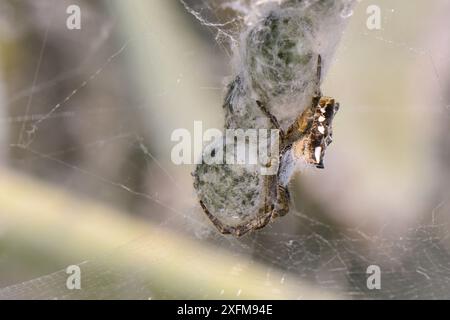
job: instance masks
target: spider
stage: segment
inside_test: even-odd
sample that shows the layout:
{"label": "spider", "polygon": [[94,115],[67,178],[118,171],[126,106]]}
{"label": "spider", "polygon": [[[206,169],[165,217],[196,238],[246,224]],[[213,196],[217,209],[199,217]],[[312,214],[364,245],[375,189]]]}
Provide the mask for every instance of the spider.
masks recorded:
{"label": "spider", "polygon": [[[254,230],[261,229],[274,219],[287,214],[289,210],[290,198],[287,186],[291,175],[297,162],[302,161],[321,169],[324,168],[323,160],[326,149],[332,141],[332,121],[340,106],[333,98],[321,96],[320,85],[322,69],[322,58],[318,55],[317,64],[316,87],[317,92],[313,98],[311,105],[302,112],[285,133],[281,128],[276,117],[270,113],[262,101],[254,101],[261,115],[269,119],[271,126],[279,130],[280,140],[279,167],[276,175],[264,176],[254,169],[233,165],[208,165],[204,164],[198,165],[194,174],[194,186],[197,191],[200,204],[209,219],[222,234],[231,234],[238,237]],[[239,78],[231,85],[226,101],[230,101],[232,96],[238,88]],[[231,104],[228,111],[234,117]]]}

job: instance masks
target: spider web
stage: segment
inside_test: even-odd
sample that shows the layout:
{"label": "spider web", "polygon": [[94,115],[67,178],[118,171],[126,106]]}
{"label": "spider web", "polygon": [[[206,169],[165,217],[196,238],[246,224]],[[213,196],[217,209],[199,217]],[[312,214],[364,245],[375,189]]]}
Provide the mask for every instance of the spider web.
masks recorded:
{"label": "spider web", "polygon": [[[450,98],[445,90],[450,82],[449,42],[438,44],[437,35],[428,42],[419,38],[401,39],[391,29],[410,12],[404,0],[394,6],[385,1],[377,1],[383,11],[384,31],[371,32],[365,26],[365,0],[355,9],[353,25],[345,34],[334,63],[342,66],[331,69],[326,87],[331,93],[361,106],[344,105],[343,111],[351,121],[344,123],[352,131],[363,130],[364,118],[373,117],[378,125],[394,121],[400,133],[384,128],[395,139],[409,129],[412,145],[408,152],[419,164],[409,170],[421,169],[421,175],[408,175],[409,158],[400,160],[384,178],[393,180],[381,184],[370,170],[377,170],[381,158],[371,159],[380,147],[377,138],[358,145],[369,154],[353,161],[350,149],[358,140],[338,142],[346,137],[354,137],[337,125],[336,142],[327,155],[329,164],[325,173],[304,172],[291,184],[294,206],[289,215],[260,230],[241,239],[234,239],[217,233],[195,203],[188,170],[180,172],[168,159],[170,129],[192,125],[176,119],[182,107],[173,105],[168,112],[158,102],[170,103],[189,94],[211,96],[218,106],[199,110],[206,122],[220,124],[223,118],[220,107],[226,77],[232,76],[230,66],[241,32],[257,19],[259,5],[268,1],[186,1],[170,7],[201,40],[195,43],[209,48],[208,54],[220,57],[209,61],[222,67],[211,66],[212,76],[197,79],[186,73],[199,69],[200,63],[187,48],[177,54],[193,66],[153,76],[154,90],[144,96],[133,80],[137,73],[126,72],[136,57],[143,41],[157,46],[148,55],[155,57],[178,39],[160,39],[175,32],[159,34],[145,20],[140,26],[142,33],[123,37],[122,22],[118,16],[119,4],[90,5],[80,2],[88,17],[87,32],[81,33],[74,39],[56,25],[64,25],[66,3],[57,4],[61,10],[48,10],[53,2],[44,0],[38,5],[23,0],[24,5],[36,10],[21,18],[39,41],[33,46],[38,49],[26,70],[30,86],[4,93],[7,110],[0,120],[9,130],[7,161],[15,168],[53,182],[65,188],[147,218],[160,228],[182,233],[184,237],[200,245],[207,244],[236,255],[245,263],[262,265],[268,278],[275,283],[304,282],[324,292],[332,292],[343,298],[390,298],[425,299],[450,298],[449,213],[449,156],[448,123]],[[115,263],[156,248],[145,234],[111,252],[81,262],[83,290],[68,291],[65,286],[67,275],[64,269],[28,280],[2,279],[0,298],[62,299],[81,298],[188,298],[146,280],[147,266],[137,266],[130,272]],[[341,63],[364,45],[383,52],[395,61],[407,60],[422,66],[409,78],[422,80],[418,85],[426,94],[409,108],[436,126],[426,125],[410,116],[409,123],[400,128],[409,110],[389,103],[406,104],[405,100],[388,99],[374,110],[370,97],[361,96],[341,85],[339,75],[349,64]],[[380,266],[382,289],[370,291],[366,284],[370,264]],[[374,67],[383,70],[382,78],[394,75],[383,61],[366,57]],[[197,293],[191,297],[216,298],[223,294],[223,287]],[[449,4],[438,0],[430,13],[430,21],[439,19],[439,9]],[[351,85],[365,77],[363,73],[349,70]],[[51,66],[67,55],[70,62],[52,70]],[[354,59],[359,68],[370,72],[366,62]],[[171,21],[161,22],[161,29],[171,29]],[[195,85],[186,89],[181,88],[191,79]],[[372,87],[383,86],[377,81],[367,81]],[[362,175],[356,181],[346,175]],[[112,157],[117,163],[104,166]],[[57,46],[67,41],[67,50]],[[381,129],[376,126],[371,134],[377,134]],[[413,96],[415,87],[413,83],[409,88]],[[174,69],[183,67],[174,62]],[[383,89],[373,91],[383,95]],[[93,28],[91,23],[102,27]]]}

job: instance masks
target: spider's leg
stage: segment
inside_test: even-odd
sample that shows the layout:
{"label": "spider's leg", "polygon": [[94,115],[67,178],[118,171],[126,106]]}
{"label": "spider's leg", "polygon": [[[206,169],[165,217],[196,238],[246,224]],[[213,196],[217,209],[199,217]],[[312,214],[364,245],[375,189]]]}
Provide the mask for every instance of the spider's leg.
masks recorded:
{"label": "spider's leg", "polygon": [[276,117],[268,111],[266,107],[261,101],[257,100],[256,102],[258,106],[261,110],[270,120],[272,124],[275,128],[279,130],[281,137],[283,137],[285,136],[284,132],[281,127]]}
{"label": "spider's leg", "polygon": [[320,53],[318,56],[317,68],[317,72],[316,77],[317,75],[317,80],[318,84],[320,84],[322,71],[322,59]]}
{"label": "spider's leg", "polygon": [[272,212],[271,218],[274,219],[286,215],[289,211],[290,200],[290,196],[287,187],[283,187],[283,186],[278,184],[277,187],[277,203],[275,208]]}
{"label": "spider's leg", "polygon": [[[318,56],[316,74],[316,91],[314,99],[320,99],[320,98],[322,95],[320,88],[322,75],[322,58],[320,54]],[[317,101],[318,103],[318,100]]]}
{"label": "spider's leg", "polygon": [[271,215],[269,214],[263,218],[250,221],[250,222],[245,225],[236,227],[233,231],[233,235],[237,236],[238,237],[242,236],[250,231],[262,229],[264,227],[271,221]]}
{"label": "spider's leg", "polygon": [[203,210],[207,216],[214,225],[218,230],[221,234],[227,235],[231,234],[236,237],[239,237],[243,235],[252,229],[252,227],[248,225],[239,227],[230,227],[225,225],[219,220],[209,212],[209,211],[204,204],[203,201],[199,200],[200,204]]}
{"label": "spider's leg", "polygon": [[212,215],[204,204],[201,200],[199,201],[202,208],[205,213],[210,220],[219,231],[220,233],[225,234],[230,234],[233,232],[230,230],[221,223],[217,218]]}

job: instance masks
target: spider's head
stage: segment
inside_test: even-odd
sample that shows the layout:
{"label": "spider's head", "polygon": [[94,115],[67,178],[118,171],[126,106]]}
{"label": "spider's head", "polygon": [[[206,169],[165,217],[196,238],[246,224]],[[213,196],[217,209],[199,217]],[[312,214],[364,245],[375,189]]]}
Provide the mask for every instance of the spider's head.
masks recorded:
{"label": "spider's head", "polygon": [[294,152],[297,157],[301,157],[308,163],[316,166],[316,168],[323,169],[324,167],[323,160],[327,147],[332,141],[332,123],[335,115],[339,109],[339,105],[333,98],[325,97],[321,97],[318,102],[313,108],[312,116],[309,122],[308,128],[303,136],[299,140],[294,143]]}

